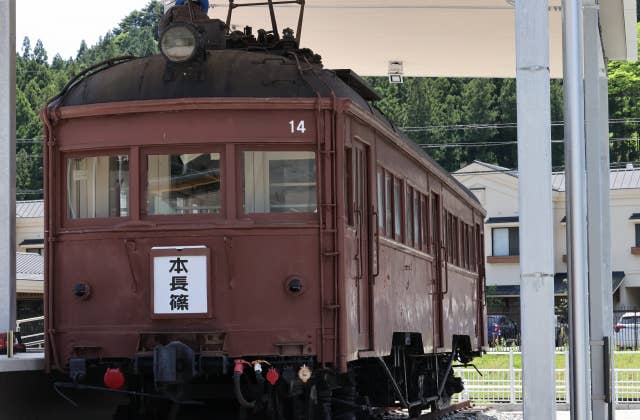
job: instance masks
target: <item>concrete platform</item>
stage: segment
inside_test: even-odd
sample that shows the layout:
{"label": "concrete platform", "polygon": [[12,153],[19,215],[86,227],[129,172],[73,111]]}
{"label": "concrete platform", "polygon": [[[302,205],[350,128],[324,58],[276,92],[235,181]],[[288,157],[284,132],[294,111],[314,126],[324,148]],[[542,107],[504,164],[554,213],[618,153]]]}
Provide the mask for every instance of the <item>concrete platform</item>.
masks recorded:
{"label": "concrete platform", "polygon": [[44,369],[44,353],[16,353],[13,358],[9,358],[5,355],[0,355],[0,372],[10,372],[31,371],[35,371]]}

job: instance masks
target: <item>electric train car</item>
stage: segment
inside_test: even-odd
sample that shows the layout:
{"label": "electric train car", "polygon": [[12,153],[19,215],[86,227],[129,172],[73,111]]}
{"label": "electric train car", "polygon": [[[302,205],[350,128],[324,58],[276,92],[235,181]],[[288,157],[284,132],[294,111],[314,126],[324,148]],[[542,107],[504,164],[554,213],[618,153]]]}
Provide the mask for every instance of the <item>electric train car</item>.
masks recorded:
{"label": "electric train car", "polygon": [[[178,418],[182,409],[205,404],[211,417],[216,407],[229,407],[229,418],[326,419],[366,418],[387,407],[403,407],[415,415],[424,409],[439,410],[464,386],[454,375],[453,364],[470,364],[486,344],[482,226],[485,213],[475,197],[398,130],[373,106],[379,95],[351,70],[323,70],[320,56],[298,46],[299,33],[286,28],[280,36],[274,19],[271,31],[230,31],[231,11],[226,22],[209,18],[197,2],[187,1],[168,10],[160,24],[160,55],[141,58],[119,57],[85,71],[48,103],[40,114],[45,125],[46,209],[46,369],[65,373],[65,380],[56,383],[57,390],[89,389],[123,394],[131,399],[117,410],[117,418]],[[266,1],[271,13],[276,2]]]}

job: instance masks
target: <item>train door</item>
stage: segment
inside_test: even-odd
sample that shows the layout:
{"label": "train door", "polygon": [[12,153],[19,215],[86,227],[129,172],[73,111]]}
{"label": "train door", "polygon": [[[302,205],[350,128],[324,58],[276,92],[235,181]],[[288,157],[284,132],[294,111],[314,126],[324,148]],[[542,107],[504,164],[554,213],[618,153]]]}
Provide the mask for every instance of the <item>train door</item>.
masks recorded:
{"label": "train door", "polygon": [[443,237],[445,232],[442,217],[441,200],[438,194],[433,193],[431,207],[432,213],[433,251],[434,255],[433,270],[433,289],[432,293],[433,305],[434,329],[433,336],[434,349],[440,347],[444,347],[443,336],[444,330],[443,321],[443,276],[446,275],[446,260],[444,242]]}
{"label": "train door", "polygon": [[370,223],[369,210],[370,206],[369,181],[369,151],[368,146],[353,139],[353,158],[354,218],[356,233],[356,263],[357,267],[356,280],[358,315],[358,350],[364,350],[370,349],[370,299],[371,295],[370,262]]}

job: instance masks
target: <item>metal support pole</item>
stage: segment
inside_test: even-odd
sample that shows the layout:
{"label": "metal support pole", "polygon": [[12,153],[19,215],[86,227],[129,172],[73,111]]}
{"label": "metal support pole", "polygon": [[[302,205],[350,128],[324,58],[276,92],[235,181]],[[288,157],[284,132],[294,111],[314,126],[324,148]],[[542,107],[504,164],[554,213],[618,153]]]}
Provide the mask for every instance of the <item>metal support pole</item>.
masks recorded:
{"label": "metal support pole", "polygon": [[615,417],[611,399],[611,379],[613,375],[604,369],[613,369],[613,355],[610,346],[605,346],[605,338],[613,332],[613,321],[612,317],[613,305],[612,298],[610,212],[609,182],[609,140],[607,67],[603,56],[599,28],[599,6],[597,0],[584,0],[583,18],[584,22],[584,64],[586,163],[588,229],[588,261],[590,330],[591,384],[592,416],[594,420],[611,420]]}
{"label": "metal support pole", "polygon": [[567,241],[569,296],[571,383],[571,420],[590,420],[590,408],[589,341],[588,287],[587,226],[584,123],[583,62],[582,0],[563,0],[563,34],[565,149],[565,165],[567,209]]}
{"label": "metal support pole", "polygon": [[548,8],[548,1],[523,1],[515,2],[517,115],[520,233],[521,306],[524,420],[555,419],[556,410],[555,391],[555,350],[553,238],[551,175],[551,141]]}
{"label": "metal support pole", "polygon": [[515,376],[514,356],[512,348],[510,349],[509,354],[509,382],[510,396],[509,400],[511,404],[516,404],[516,399]]}
{"label": "metal support pole", "polygon": [[16,303],[15,252],[16,248],[15,239],[15,129],[16,112],[15,111],[16,85],[15,69],[15,0],[0,0],[0,332],[6,332],[15,328]]}

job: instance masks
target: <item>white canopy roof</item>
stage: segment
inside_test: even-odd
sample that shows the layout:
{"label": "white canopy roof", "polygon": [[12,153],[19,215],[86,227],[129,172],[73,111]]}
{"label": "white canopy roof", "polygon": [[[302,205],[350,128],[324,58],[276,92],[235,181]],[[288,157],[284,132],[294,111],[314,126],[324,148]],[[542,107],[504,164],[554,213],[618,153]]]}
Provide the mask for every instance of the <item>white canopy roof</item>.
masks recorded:
{"label": "white canopy roof", "polygon": [[[511,77],[515,77],[515,61],[514,0],[306,0],[306,4],[301,44],[322,55],[326,68],[351,68],[360,74],[382,76],[388,73],[389,61],[403,61],[404,76]],[[601,30],[606,58],[617,60],[637,60],[636,4],[634,0],[600,0]],[[549,6],[551,77],[561,77],[562,69],[561,0],[550,0]],[[267,9],[263,7],[235,8],[232,23],[239,29],[247,25],[257,29],[270,27]],[[279,5],[276,9],[280,33],[284,27],[296,28],[299,7],[295,5]],[[225,20],[227,11],[227,2],[218,0],[209,15]],[[236,0],[237,5],[255,0]]]}

